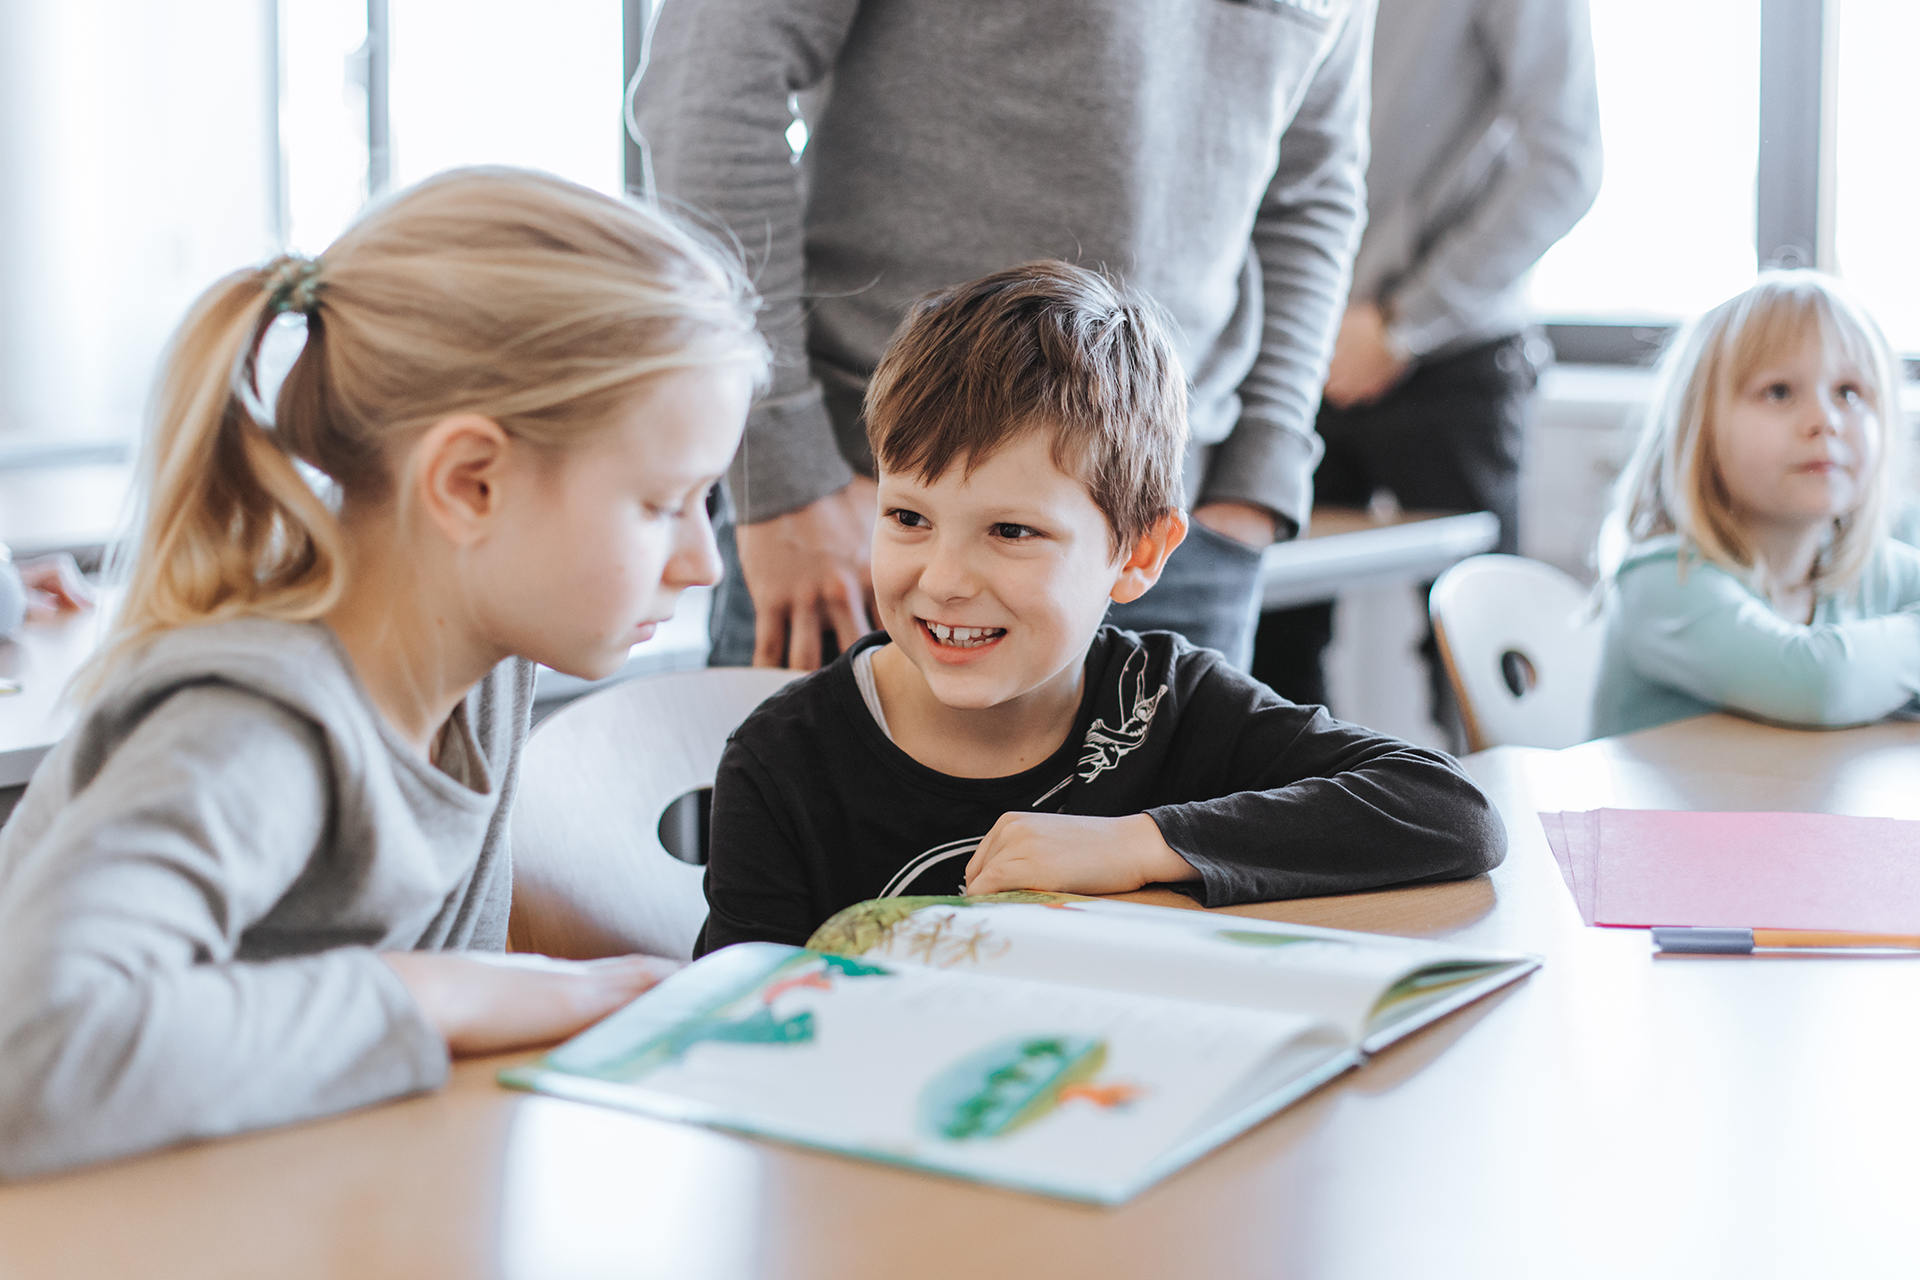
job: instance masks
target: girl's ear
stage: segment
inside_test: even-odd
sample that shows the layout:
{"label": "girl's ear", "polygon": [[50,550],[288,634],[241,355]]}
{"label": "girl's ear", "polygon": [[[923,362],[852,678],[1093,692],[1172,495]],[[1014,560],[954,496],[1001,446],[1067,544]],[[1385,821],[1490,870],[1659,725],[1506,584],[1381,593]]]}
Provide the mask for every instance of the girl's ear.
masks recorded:
{"label": "girl's ear", "polygon": [[1144,534],[1135,541],[1126,560],[1121,564],[1117,578],[1109,593],[1112,600],[1125,604],[1137,599],[1158,581],[1168,558],[1184,539],[1188,530],[1188,520],[1184,511],[1176,508],[1166,513]]}
{"label": "girl's ear", "polygon": [[476,414],[458,414],[438,421],[416,442],[409,459],[413,493],[420,509],[455,547],[468,547],[482,540],[500,508],[500,488],[512,442],[496,421]]}

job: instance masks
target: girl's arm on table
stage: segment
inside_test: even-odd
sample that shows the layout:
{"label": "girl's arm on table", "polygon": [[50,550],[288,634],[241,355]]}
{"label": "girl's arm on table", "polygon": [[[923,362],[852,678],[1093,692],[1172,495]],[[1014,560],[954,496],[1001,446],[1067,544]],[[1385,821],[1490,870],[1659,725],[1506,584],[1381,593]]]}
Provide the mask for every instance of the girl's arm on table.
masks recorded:
{"label": "girl's arm on table", "polygon": [[1787,724],[1832,727],[1870,722],[1897,710],[1920,693],[1920,612],[1909,610],[1841,623],[1802,625],[1783,618],[1729,574],[1708,565],[1694,564],[1681,582],[1671,561],[1661,560],[1621,573],[1613,625],[1624,639],[1628,659],[1641,677],[1742,713]]}
{"label": "girl's arm on table", "polygon": [[581,1026],[588,997],[529,1016],[524,1000],[499,1000],[566,977],[505,972],[453,956],[406,956],[393,965],[368,946],[386,934],[389,922],[371,916],[283,922],[287,937],[312,943],[281,959],[238,960],[242,940],[303,877],[338,878],[343,902],[353,895],[356,851],[328,847],[329,761],[316,727],[274,703],[231,688],[209,685],[182,689],[148,715],[28,848],[14,850],[0,877],[0,1176],[34,1175],[176,1143],[309,1119],[435,1086],[448,1074],[448,1045],[488,1049],[555,1037]]}

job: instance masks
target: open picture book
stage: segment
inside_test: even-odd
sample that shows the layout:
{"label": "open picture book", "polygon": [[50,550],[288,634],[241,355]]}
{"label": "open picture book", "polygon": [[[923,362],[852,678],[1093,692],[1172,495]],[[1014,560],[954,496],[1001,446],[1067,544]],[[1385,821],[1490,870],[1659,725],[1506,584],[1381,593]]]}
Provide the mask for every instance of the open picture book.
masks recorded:
{"label": "open picture book", "polygon": [[1385,1045],[1538,967],[1531,955],[1475,953],[1420,941],[1066,895],[1020,892],[981,897],[904,897],[865,902],[835,915],[801,949],[766,943],[737,944],[702,958],[537,1062],[501,1073],[507,1085],[1082,1201],[1117,1203],[1354,1066]]}

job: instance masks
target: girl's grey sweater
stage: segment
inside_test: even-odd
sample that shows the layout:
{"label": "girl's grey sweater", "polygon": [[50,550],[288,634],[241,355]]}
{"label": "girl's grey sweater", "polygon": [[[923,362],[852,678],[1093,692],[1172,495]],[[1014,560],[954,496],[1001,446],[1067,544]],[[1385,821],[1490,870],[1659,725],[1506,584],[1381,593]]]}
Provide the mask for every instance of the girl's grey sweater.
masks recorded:
{"label": "girl's grey sweater", "polygon": [[532,666],[519,660],[502,664],[455,710],[432,765],[411,752],[373,706],[338,641],[326,626],[249,619],[168,632],[118,671],[39,770],[0,838],[0,1176],[27,1176],[176,1143],[316,1117],[441,1084],[448,1070],[446,1046],[377,952],[400,949],[504,948],[512,872],[505,828],[531,708]]}

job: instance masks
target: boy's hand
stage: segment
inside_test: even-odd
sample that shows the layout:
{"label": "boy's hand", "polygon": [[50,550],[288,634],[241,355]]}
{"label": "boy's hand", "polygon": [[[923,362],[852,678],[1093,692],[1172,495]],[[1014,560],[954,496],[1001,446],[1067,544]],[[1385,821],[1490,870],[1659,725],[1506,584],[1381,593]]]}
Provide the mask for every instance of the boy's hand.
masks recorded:
{"label": "boy's hand", "polygon": [[1153,819],[1146,814],[1109,818],[1037,813],[1005,813],[982,841],[966,868],[966,893],[977,895],[1020,889],[1089,894],[1125,893],[1151,883],[1187,881],[1198,878],[1198,872],[1166,843]]}
{"label": "boy's hand", "polygon": [[395,972],[431,1023],[442,1033],[453,1056],[494,1053],[551,1043],[572,1035],[625,1005],[678,967],[673,961],[641,956],[583,962],[560,961],[543,957],[493,956],[424,952],[387,952],[380,958]]}

